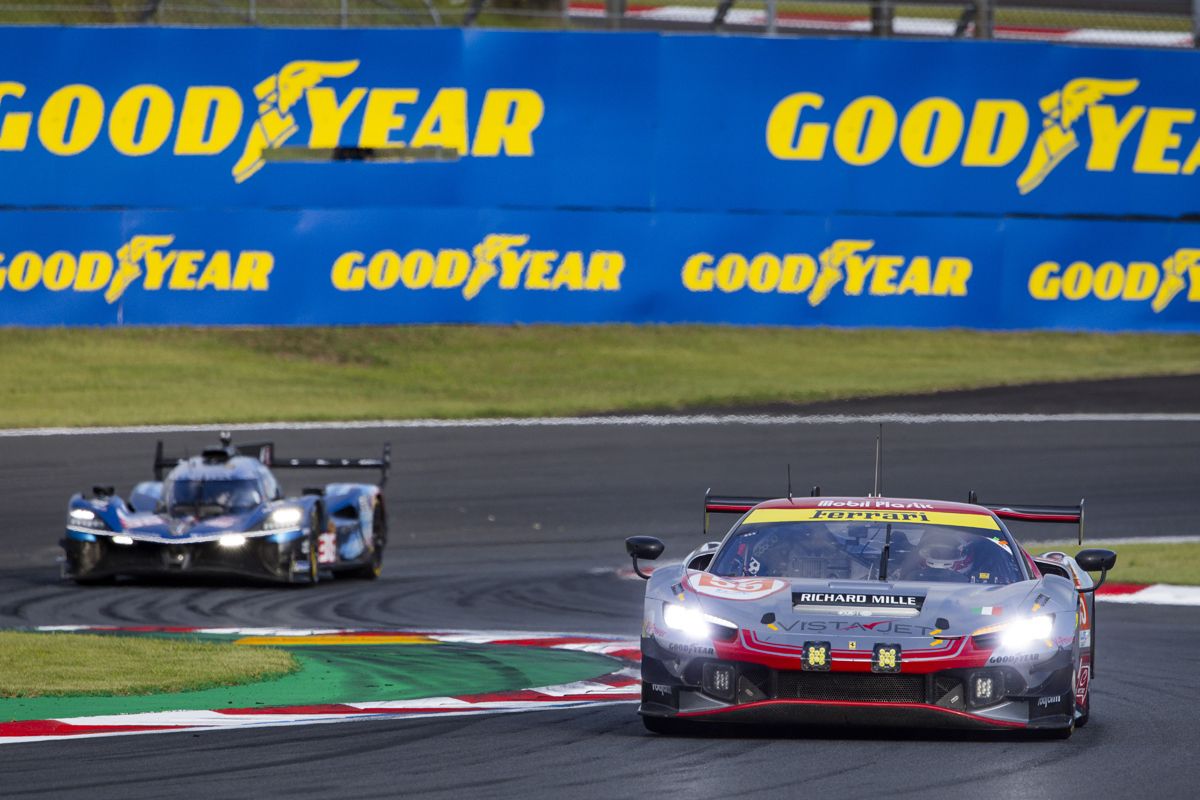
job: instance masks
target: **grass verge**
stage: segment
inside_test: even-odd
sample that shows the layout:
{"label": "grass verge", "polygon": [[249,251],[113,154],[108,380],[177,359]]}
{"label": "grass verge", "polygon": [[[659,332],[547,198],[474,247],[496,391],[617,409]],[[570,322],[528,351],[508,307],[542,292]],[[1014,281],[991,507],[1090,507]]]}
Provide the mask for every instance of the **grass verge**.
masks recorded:
{"label": "grass verge", "polygon": [[1115,583],[1149,584],[1160,583],[1179,585],[1200,585],[1200,543],[1160,544],[1085,544],[1081,547],[1074,543],[1038,543],[1026,545],[1028,551],[1035,555],[1054,550],[1073,555],[1083,548],[1101,547],[1115,551],[1118,555],[1116,566],[1109,574],[1109,580]]}
{"label": "grass verge", "polygon": [[994,386],[998,384],[1193,373],[1200,369],[1200,335],[1005,333],[952,330],[811,329],[608,325],[604,326],[431,326],[257,329],[0,329],[0,427],[59,426],[437,417],[570,415],[577,413],[751,406]]}
{"label": "grass verge", "polygon": [[247,648],[224,643],[210,643],[165,638],[0,631],[0,698],[96,695],[135,695],[192,690],[256,682],[283,676],[300,668],[292,654],[276,648]]}

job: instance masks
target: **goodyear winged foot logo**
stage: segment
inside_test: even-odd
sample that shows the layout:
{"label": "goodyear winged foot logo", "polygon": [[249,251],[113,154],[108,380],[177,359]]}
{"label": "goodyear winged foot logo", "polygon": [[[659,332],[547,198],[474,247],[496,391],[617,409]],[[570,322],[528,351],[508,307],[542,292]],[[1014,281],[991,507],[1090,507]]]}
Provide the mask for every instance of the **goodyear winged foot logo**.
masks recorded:
{"label": "goodyear winged foot logo", "polygon": [[1036,140],[1027,165],[1016,181],[1021,195],[1030,193],[1069,155],[1080,145],[1075,125],[1091,107],[1108,97],[1129,95],[1137,89],[1139,84],[1138,80],[1104,80],[1092,78],[1080,78],[1069,82],[1061,89],[1041,98],[1039,106],[1044,115],[1042,132]]}
{"label": "goodyear winged foot logo", "polygon": [[282,147],[299,129],[292,111],[309,90],[319,85],[327,78],[339,78],[351,75],[360,66],[358,59],[336,62],[294,61],[287,64],[277,73],[255,85],[254,92],[258,102],[258,118],[252,126],[241,157],[232,169],[235,181],[242,184],[264,166],[263,151]]}

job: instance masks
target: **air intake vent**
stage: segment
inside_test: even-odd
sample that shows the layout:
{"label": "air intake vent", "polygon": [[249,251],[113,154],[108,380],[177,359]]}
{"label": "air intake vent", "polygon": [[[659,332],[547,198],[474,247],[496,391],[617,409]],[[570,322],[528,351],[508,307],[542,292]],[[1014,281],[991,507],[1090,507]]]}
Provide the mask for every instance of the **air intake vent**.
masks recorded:
{"label": "air intake vent", "polygon": [[788,699],[863,702],[927,703],[925,677],[918,675],[893,675],[780,671],[778,675],[778,699]]}

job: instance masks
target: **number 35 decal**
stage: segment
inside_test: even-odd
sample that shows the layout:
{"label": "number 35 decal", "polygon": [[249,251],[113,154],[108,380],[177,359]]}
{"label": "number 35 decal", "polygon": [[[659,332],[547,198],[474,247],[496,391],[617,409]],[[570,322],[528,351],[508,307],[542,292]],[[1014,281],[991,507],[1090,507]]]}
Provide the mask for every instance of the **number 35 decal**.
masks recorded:
{"label": "number 35 decal", "polygon": [[317,559],[319,563],[325,564],[337,562],[337,535],[333,532],[322,533],[318,536],[317,551]]}

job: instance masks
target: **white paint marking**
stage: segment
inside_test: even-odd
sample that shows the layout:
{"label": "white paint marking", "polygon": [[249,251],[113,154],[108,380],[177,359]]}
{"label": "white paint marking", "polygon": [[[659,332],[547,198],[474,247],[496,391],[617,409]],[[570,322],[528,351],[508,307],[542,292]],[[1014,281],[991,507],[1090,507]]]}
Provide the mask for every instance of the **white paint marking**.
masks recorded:
{"label": "white paint marking", "polygon": [[710,425],[736,425],[769,426],[894,423],[901,424],[1055,423],[1084,423],[1167,422],[1200,423],[1200,413],[1077,413],[1055,414],[952,414],[889,413],[885,414],[797,414],[793,415],[741,414],[645,415],[559,417],[383,420],[310,422],[280,422],[205,424],[186,424],[71,428],[59,427],[16,429],[0,429],[0,438],[129,434],[152,434],[229,431],[406,429],[507,428],[543,427],[664,427]]}

